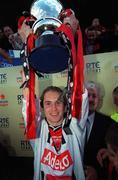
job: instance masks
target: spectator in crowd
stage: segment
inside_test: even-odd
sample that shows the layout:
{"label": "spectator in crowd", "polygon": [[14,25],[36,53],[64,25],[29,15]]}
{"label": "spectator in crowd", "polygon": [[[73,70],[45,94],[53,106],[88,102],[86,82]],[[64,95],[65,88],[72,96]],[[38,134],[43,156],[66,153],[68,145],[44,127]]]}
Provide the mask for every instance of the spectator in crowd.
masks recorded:
{"label": "spectator in crowd", "polygon": [[14,33],[13,29],[8,25],[4,25],[6,26],[3,26],[2,30],[3,29],[4,38],[3,36],[1,47],[2,48],[7,51],[10,50],[14,49],[13,48],[10,42],[9,41],[9,35],[13,34]]}
{"label": "spectator in crowd", "polygon": [[[92,28],[92,30],[94,33],[95,34],[93,40],[92,39],[92,44],[94,44],[93,47],[97,47],[97,48],[93,48],[93,54],[94,53],[99,53],[106,52],[110,50],[109,41],[110,43],[109,38],[108,32],[107,28],[102,25],[99,18],[94,18],[92,21],[91,25],[86,28],[85,31],[85,37],[87,36],[88,38],[88,33]],[[86,42],[86,38],[85,41],[85,46],[88,46]],[[85,53],[90,54],[91,52],[89,53],[85,51]],[[97,44],[96,42],[97,40]],[[95,52],[94,50],[95,49]]]}
{"label": "spectator in crowd", "polygon": [[92,21],[92,28],[93,26],[98,36],[106,32],[106,28],[102,25],[101,26],[100,19],[98,18],[94,18]]}
{"label": "spectator in crowd", "polygon": [[3,27],[3,31],[4,35],[3,44],[4,49],[8,50],[12,49],[17,50],[21,50],[23,47],[23,43],[20,36],[18,32],[14,33],[13,29],[9,26],[7,25]]}
{"label": "spectator in crowd", "polygon": [[117,180],[118,178],[118,124],[116,123],[115,123],[109,127],[106,134],[105,139],[107,147],[108,148],[100,149],[97,155],[98,162],[99,162],[103,170],[104,174],[104,179],[106,180],[110,179],[108,180]]}
{"label": "spectator in crowd", "polygon": [[[4,38],[4,35],[2,29],[0,29],[0,55],[10,63],[12,63],[12,59],[6,51],[2,48],[1,49],[2,45],[2,42]],[[1,62],[0,61],[0,63],[1,63]]]}
{"label": "spectator in crowd", "polygon": [[4,26],[3,27],[3,32],[6,38],[7,37],[8,39],[9,35],[10,35],[14,33],[13,29],[8,25]]}
{"label": "spectator in crowd", "polygon": [[93,180],[99,179],[97,180],[102,180],[102,173],[101,168],[97,160],[97,154],[99,150],[101,148],[106,146],[105,141],[105,136],[107,129],[112,123],[113,121],[107,116],[99,112],[98,111],[97,109],[101,100],[101,90],[99,84],[92,81],[88,81],[85,87],[86,87],[88,91],[89,107],[89,112],[88,119],[86,124],[87,128],[87,138],[85,146],[84,161],[86,176],[88,180]]}
{"label": "spectator in crowd", "polygon": [[87,54],[92,54],[99,53],[101,49],[100,41],[99,40],[95,30],[94,31],[93,27],[91,27],[87,29],[86,32],[84,42],[84,52],[87,56]]}
{"label": "spectator in crowd", "polygon": [[[117,109],[118,109],[118,86],[114,88],[112,93],[113,101],[113,102]],[[111,117],[114,121],[118,122],[118,112],[116,112],[116,113],[111,115]]]}
{"label": "spectator in crowd", "polygon": [[11,44],[14,50],[22,50],[23,46],[23,42],[18,32],[15,33],[10,35],[9,36],[9,41]]}
{"label": "spectator in crowd", "polygon": [[105,33],[106,32],[106,28],[102,25],[101,26],[100,19],[99,18],[95,18],[92,20],[92,24],[88,27],[85,29],[85,34],[87,32],[88,28],[93,28],[95,30],[96,34],[98,37]]}
{"label": "spectator in crowd", "polygon": [[113,29],[111,31],[110,35],[112,39],[112,44],[111,42],[112,45],[111,50],[113,51],[117,51],[118,49],[118,23],[116,23],[113,25]]}

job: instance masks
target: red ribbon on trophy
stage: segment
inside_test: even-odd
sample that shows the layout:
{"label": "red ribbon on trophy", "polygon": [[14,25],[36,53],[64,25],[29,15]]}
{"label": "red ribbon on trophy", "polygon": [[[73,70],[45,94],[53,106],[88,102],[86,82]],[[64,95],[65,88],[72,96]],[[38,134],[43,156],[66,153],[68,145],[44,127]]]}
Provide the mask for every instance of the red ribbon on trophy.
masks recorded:
{"label": "red ribbon on trophy", "polygon": [[[75,16],[74,12],[70,9],[60,11],[62,12],[59,15],[60,20],[56,20],[56,24],[61,24],[55,28],[54,33],[46,35],[44,29],[43,31],[44,35],[40,35],[40,28],[37,28],[42,22],[35,17],[33,27],[35,29],[30,28],[28,23],[25,21],[31,21],[32,15],[30,19],[25,19],[20,25],[19,31],[22,32],[21,37],[23,33],[23,38],[27,27],[30,34],[26,33],[24,53],[25,58],[24,59],[24,63],[23,65],[26,78],[26,83],[29,90],[29,94],[27,100],[28,104],[27,109],[27,128],[26,130],[28,139],[36,138],[36,122],[35,124],[36,116],[36,110],[35,87],[35,74],[46,73],[52,73],[59,72],[63,70],[68,69],[69,73],[69,81],[68,87],[71,91],[71,103],[68,105],[72,107],[70,107],[67,119],[67,125],[70,120],[69,118],[71,113],[71,117],[74,117],[80,120],[81,113],[82,99],[83,88],[84,76],[84,65],[83,54],[82,35],[80,27],[78,21]],[[55,19],[46,18],[45,21],[48,22],[49,20],[53,22]],[[49,57],[45,56],[47,52],[51,56]],[[48,25],[48,31],[52,31]],[[61,55],[58,59],[58,55]],[[35,18],[37,19],[35,22]],[[60,23],[61,19],[62,23]],[[24,27],[24,33],[23,29]],[[51,60],[51,62],[48,61]]]}

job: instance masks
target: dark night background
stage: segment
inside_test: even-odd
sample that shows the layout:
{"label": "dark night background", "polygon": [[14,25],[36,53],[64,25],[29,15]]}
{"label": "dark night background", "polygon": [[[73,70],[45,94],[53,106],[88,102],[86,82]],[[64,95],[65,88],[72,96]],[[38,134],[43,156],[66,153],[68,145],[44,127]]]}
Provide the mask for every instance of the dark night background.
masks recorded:
{"label": "dark night background", "polygon": [[[65,9],[66,8],[72,8],[75,12],[76,16],[79,20],[82,27],[86,27],[86,26],[90,25],[91,21],[93,18],[94,17],[99,17],[103,23],[104,25],[109,26],[113,25],[114,23],[118,23],[118,8],[116,0],[109,1],[107,0],[60,0],[63,4]],[[17,1],[2,0],[0,4],[0,25],[1,27],[6,24],[12,25],[13,29],[17,30],[17,21],[20,16],[23,10],[28,10],[29,12],[31,4],[33,0],[15,0]]]}

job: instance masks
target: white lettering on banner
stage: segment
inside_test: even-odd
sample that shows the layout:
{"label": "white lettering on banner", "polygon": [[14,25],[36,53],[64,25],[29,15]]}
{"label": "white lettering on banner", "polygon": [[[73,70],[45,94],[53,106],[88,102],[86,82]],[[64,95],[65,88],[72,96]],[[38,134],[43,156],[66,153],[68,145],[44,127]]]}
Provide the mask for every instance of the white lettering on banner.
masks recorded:
{"label": "white lettering on banner", "polygon": [[62,171],[66,169],[72,165],[73,163],[72,159],[70,155],[70,152],[67,150],[60,154],[56,154],[48,149],[46,149],[45,148],[44,153],[42,157],[41,162],[42,163],[50,167],[54,170],[57,170]]}

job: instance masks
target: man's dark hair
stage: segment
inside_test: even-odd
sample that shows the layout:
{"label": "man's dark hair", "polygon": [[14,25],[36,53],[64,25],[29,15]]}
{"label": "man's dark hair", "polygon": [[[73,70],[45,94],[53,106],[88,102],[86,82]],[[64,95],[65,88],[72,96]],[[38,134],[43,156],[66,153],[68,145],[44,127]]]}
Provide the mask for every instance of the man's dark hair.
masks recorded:
{"label": "man's dark hair", "polygon": [[118,86],[114,88],[112,93],[114,94],[118,94]]}

